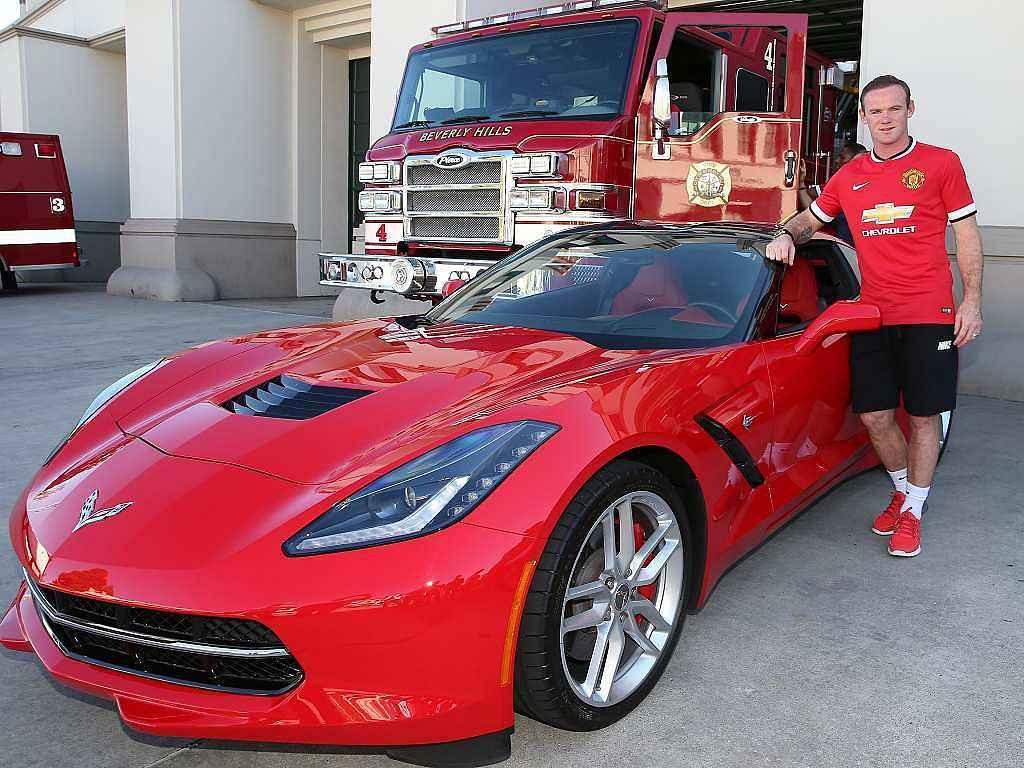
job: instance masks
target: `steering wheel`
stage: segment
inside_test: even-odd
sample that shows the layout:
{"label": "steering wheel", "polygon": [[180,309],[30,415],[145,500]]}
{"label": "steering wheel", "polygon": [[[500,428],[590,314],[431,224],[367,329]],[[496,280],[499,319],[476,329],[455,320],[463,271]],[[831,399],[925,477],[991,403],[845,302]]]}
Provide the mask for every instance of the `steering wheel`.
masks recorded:
{"label": "steering wheel", "polygon": [[734,325],[738,322],[738,317],[722,305],[713,302],[703,301],[693,301],[687,306],[694,307],[699,307],[715,311],[722,317],[729,322]]}

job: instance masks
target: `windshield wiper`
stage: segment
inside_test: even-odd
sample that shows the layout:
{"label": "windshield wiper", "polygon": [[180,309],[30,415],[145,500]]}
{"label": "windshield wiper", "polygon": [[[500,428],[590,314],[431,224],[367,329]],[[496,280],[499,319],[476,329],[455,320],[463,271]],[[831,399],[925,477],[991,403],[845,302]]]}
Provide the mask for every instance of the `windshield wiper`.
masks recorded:
{"label": "windshield wiper", "polygon": [[471,122],[477,122],[491,119],[490,115],[464,115],[443,120],[440,124],[444,125],[451,124]]}
{"label": "windshield wiper", "polygon": [[548,116],[558,114],[558,112],[553,110],[549,110],[529,109],[509,112],[500,114],[498,118],[530,117],[535,116]]}
{"label": "windshield wiper", "polygon": [[433,121],[427,120],[414,120],[393,127],[397,130],[405,128],[418,127],[426,127],[434,124]]}

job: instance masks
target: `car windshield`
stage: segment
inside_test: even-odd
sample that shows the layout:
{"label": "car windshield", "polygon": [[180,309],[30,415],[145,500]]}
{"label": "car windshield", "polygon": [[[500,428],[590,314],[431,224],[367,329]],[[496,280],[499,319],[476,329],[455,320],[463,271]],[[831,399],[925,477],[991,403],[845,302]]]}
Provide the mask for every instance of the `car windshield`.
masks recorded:
{"label": "car windshield", "polygon": [[417,51],[409,58],[392,129],[504,119],[510,120],[543,117],[606,119],[621,113],[632,57],[635,49],[638,25],[633,19],[551,28],[484,38]]}
{"label": "car windshield", "polygon": [[772,274],[752,238],[686,234],[665,229],[636,229],[579,231],[535,246],[496,265],[433,309],[424,319],[430,324],[452,322],[533,328],[570,334],[608,349],[705,348],[744,340],[754,312]]}

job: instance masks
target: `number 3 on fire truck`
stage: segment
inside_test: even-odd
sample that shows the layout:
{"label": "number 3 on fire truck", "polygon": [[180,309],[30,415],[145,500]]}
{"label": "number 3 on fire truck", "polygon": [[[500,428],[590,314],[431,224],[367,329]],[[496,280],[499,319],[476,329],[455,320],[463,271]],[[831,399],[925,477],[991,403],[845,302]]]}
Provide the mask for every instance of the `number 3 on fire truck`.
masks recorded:
{"label": "number 3 on fire truck", "polygon": [[52,197],[50,200],[51,212],[57,214],[65,212],[66,206],[64,198],[60,197]]}
{"label": "number 3 on fire truck", "polygon": [[381,224],[379,228],[376,231],[375,236],[379,242],[387,242],[387,233],[385,224]]}

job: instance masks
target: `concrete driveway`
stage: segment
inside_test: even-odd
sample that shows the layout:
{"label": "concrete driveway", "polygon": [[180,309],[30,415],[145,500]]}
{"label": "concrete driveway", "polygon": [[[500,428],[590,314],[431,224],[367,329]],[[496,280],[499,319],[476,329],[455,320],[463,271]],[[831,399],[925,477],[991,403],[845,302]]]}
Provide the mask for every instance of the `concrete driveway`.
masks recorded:
{"label": "concrete driveway", "polygon": [[[702,613],[690,617],[666,674],[646,702],[619,725],[591,735],[564,733],[518,717],[509,766],[694,766],[752,768],[779,766],[1020,767],[1024,762],[1024,521],[1021,514],[1024,403],[964,396],[925,522],[924,554],[910,561],[886,556],[883,540],[868,531],[869,518],[888,497],[888,478],[876,471],[847,482],[794,521],[727,575]],[[0,294],[0,506],[6,511],[38,465],[98,391],[125,372],[190,344],[252,330],[316,322],[330,314],[332,299],[202,304],[171,304],[107,297],[99,287],[27,286],[18,295]],[[32,654],[0,652],[0,764],[28,768],[143,768],[270,768],[381,768],[399,765],[381,757],[320,749],[225,745],[151,739],[124,730],[110,705],[66,690],[49,680]],[[20,580],[16,561],[4,536],[0,544],[0,596],[4,605]]]}

